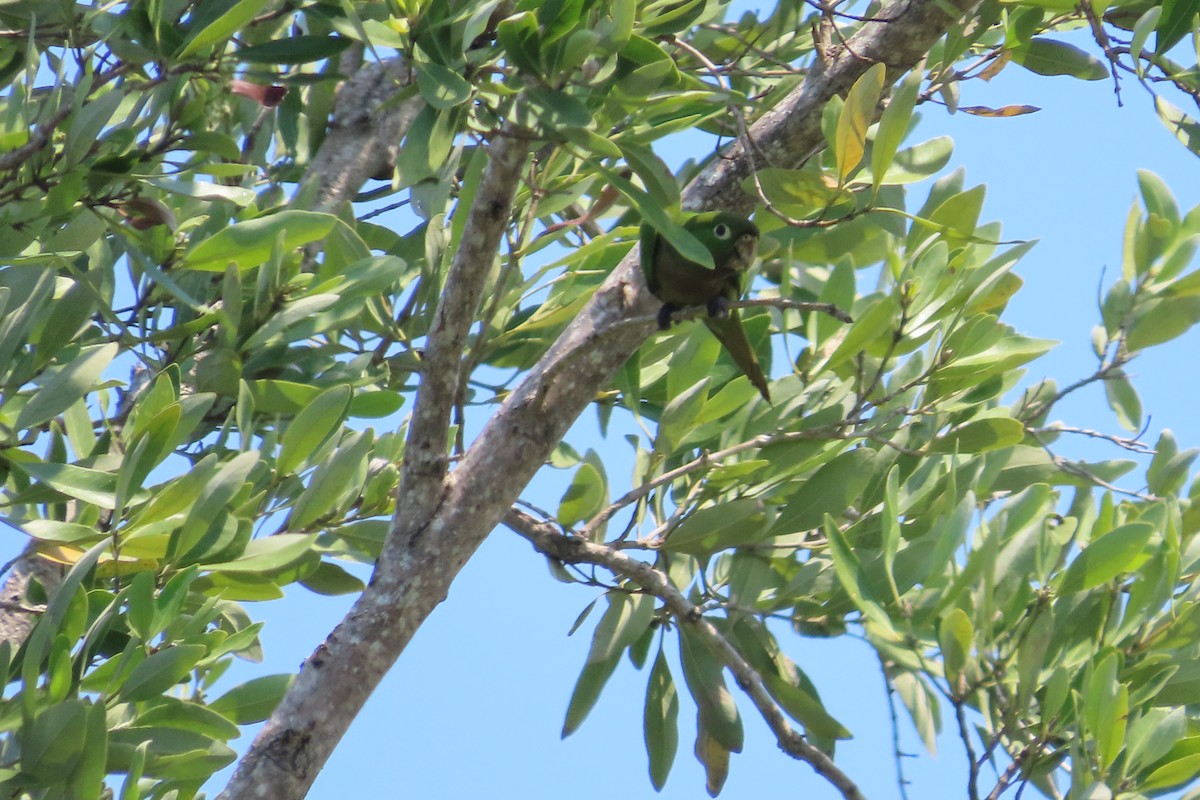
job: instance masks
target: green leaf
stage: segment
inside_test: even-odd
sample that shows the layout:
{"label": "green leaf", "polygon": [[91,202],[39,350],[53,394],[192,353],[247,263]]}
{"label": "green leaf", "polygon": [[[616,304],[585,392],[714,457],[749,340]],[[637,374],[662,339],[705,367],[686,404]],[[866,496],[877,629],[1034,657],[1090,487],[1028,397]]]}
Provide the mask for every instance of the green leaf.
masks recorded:
{"label": "green leaf", "polygon": [[1200,321],[1200,296],[1185,296],[1160,298],[1137,306],[1133,321],[1129,327],[1126,343],[1128,349],[1131,353],[1164,343],[1184,334]]}
{"label": "green leaf", "polygon": [[532,12],[527,10],[512,15],[501,21],[497,27],[497,38],[504,51],[506,58],[522,71],[538,77],[542,72],[541,57],[541,38],[536,17]]}
{"label": "green leaf", "polygon": [[923,180],[942,171],[949,162],[953,154],[953,138],[946,136],[940,136],[907,148],[896,153],[887,171],[883,176],[881,182],[887,185],[898,185],[907,184]]}
{"label": "green leaf", "polygon": [[763,539],[771,520],[766,513],[764,503],[756,498],[741,498],[700,509],[686,516],[680,524],[671,531],[662,546],[662,550],[700,556],[731,548],[748,545]]}
{"label": "green leaf", "polygon": [[650,781],[655,791],[662,791],[676,756],[678,742],[678,719],[679,703],[676,688],[661,646],[649,675],[643,718],[644,739],[649,762]]}
{"label": "green leaf", "polygon": [[153,630],[155,615],[155,604],[154,600],[155,586],[155,574],[149,570],[136,574],[130,584],[127,599],[128,610],[127,615],[129,626],[134,633],[143,641],[148,641],[158,632]]}
{"label": "green leaf", "polygon": [[182,258],[181,267],[204,271],[224,272],[228,265],[234,264],[244,271],[261,265],[267,261],[277,241],[285,252],[322,239],[330,233],[338,222],[337,217],[329,214],[297,210],[286,210],[235,224],[220,231],[196,245]]}
{"label": "green leaf", "polygon": [[202,181],[186,181],[163,178],[152,178],[145,182],[150,185],[169,193],[188,198],[210,201],[227,201],[240,208],[248,206],[254,202],[258,196],[253,190],[238,186],[229,186]]}
{"label": "green leaf", "polygon": [[340,429],[345,420],[351,401],[351,390],[349,386],[341,385],[331,387],[312,399],[296,416],[284,433],[275,467],[281,475],[289,474],[307,462],[334,433]]}
{"label": "green leaf", "polygon": [[597,701],[602,690],[615,669],[620,659],[620,652],[616,652],[608,660],[598,662],[589,661],[585,664],[577,681],[569,703],[561,735],[564,738],[577,730]]}
{"label": "green leaf", "polygon": [[245,725],[260,722],[268,718],[294,680],[294,676],[290,674],[280,674],[255,678],[230,690],[209,704],[210,709],[239,725]]}
{"label": "green leaf", "polygon": [[368,464],[373,438],[369,430],[354,432],[345,437],[333,454],[318,466],[307,487],[296,501],[287,522],[288,529],[296,531],[304,530],[328,515],[333,515],[341,511],[360,495],[367,476]]}
{"label": "green leaf", "polygon": [[1108,69],[1102,61],[1076,46],[1060,41],[1044,37],[1037,37],[1026,44],[1012,50],[1013,61],[1038,74],[1050,76],[1067,75],[1090,81],[1102,80],[1110,76]]}
{"label": "green leaf", "polygon": [[933,453],[981,453],[1013,446],[1020,443],[1024,438],[1024,424],[1019,420],[1008,417],[996,416],[973,420],[951,430],[931,442],[928,449]]}
{"label": "green leaf", "polygon": [[143,727],[166,727],[189,731],[215,739],[224,740],[236,738],[240,733],[238,726],[219,713],[207,706],[170,696],[163,696],[145,704],[146,708],[136,717],[136,725]]}
{"label": "green leaf", "polygon": [[635,642],[651,624],[656,601],[652,595],[610,592],[606,595],[608,608],[595,629],[586,663],[606,662],[615,657],[619,657],[623,651]]}
{"label": "green leaf", "polygon": [[334,596],[361,592],[365,587],[364,582],[359,578],[338,565],[327,561],[322,561],[316,570],[298,582],[314,593],[326,596]]}
{"label": "green leaf", "polygon": [[[251,471],[260,462],[260,454],[256,451],[248,451],[239,454],[229,461],[217,467],[212,477],[205,480],[194,500],[182,525],[172,533],[167,552],[167,559],[172,562],[189,557],[202,558],[205,553],[201,552],[192,556],[193,549],[204,542],[206,535],[218,526],[223,525],[228,512],[227,506],[237,493],[243,489]],[[199,469],[193,469],[192,474],[202,474]]]}
{"label": "green leaf", "polygon": [[125,779],[118,800],[141,800],[140,782],[144,771],[146,756],[149,746],[149,741],[145,741],[133,748],[130,757]]}
{"label": "green leaf", "polygon": [[655,443],[656,450],[665,454],[673,453],[692,428],[708,397],[709,378],[706,378],[688,387],[671,399],[664,409],[660,418]]}
{"label": "green leaf", "polygon": [[607,499],[605,479],[599,468],[593,463],[585,462],[580,464],[570,484],[560,500],[557,516],[559,523],[566,528],[572,527],[578,523],[591,518],[602,509]]}
{"label": "green leaf", "polygon": [[907,672],[903,672],[892,676],[891,680],[897,694],[905,706],[927,750],[931,755],[936,756],[936,741],[940,726],[941,716],[937,699],[921,675]]}
{"label": "green leaf", "polygon": [[1191,152],[1200,155],[1200,123],[1169,102],[1156,95],[1154,99],[1156,112],[1163,123]]}
{"label": "green leaf", "polygon": [[1184,0],[1164,0],[1161,4],[1162,16],[1157,26],[1157,37],[1155,50],[1157,54],[1164,55],[1187,34],[1192,31],[1197,10],[1194,3]]}
{"label": "green leaf", "polygon": [[32,720],[30,724],[21,730],[21,768],[48,782],[62,779],[63,774],[69,774],[84,749],[88,722],[88,706],[79,698],[70,698],[42,710]]}
{"label": "green leaf", "polygon": [[99,800],[104,790],[108,750],[107,709],[104,703],[87,703],[86,726],[84,736],[84,749],[71,777],[70,794],[73,800]]}
{"label": "green leaf", "polygon": [[1163,10],[1162,5],[1154,5],[1145,11],[1133,26],[1129,49],[1130,58],[1135,65],[1139,79],[1145,67],[1141,63],[1141,54],[1150,34],[1157,26]]}
{"label": "green leaf", "polygon": [[592,122],[591,113],[583,102],[567,92],[538,87],[534,87],[526,90],[545,126],[557,133],[570,129],[579,130],[586,129]]}
{"label": "green leaf", "polygon": [[1136,773],[1143,767],[1157,762],[1169,752],[1187,733],[1186,711],[1182,708],[1161,709],[1153,707],[1137,718],[1129,728],[1127,739],[1127,772]]}
{"label": "green leaf", "polygon": [[318,534],[283,533],[253,540],[246,546],[243,556],[229,561],[200,566],[201,570],[224,573],[263,574],[282,569],[295,563],[309,554]]}
{"label": "green leaf", "polygon": [[946,678],[953,692],[959,693],[966,684],[959,684],[963,679],[962,672],[972,649],[974,638],[974,629],[969,617],[962,609],[954,608],[943,617],[938,628],[938,635]]}
{"label": "green leaf", "polygon": [[266,414],[294,415],[314,400],[323,391],[319,388],[305,384],[288,381],[271,379],[246,380],[257,411]]}
{"label": "green leaf", "polygon": [[896,299],[892,294],[864,297],[860,302],[871,304],[864,311],[856,310],[855,319],[825,365],[825,369],[832,369],[851,359],[855,358],[871,344],[885,336],[890,336],[895,324],[898,310]]}
{"label": "green leaf", "polygon": [[193,644],[189,645],[181,644],[166,647],[151,654],[133,669],[120,688],[119,695],[122,701],[133,702],[148,700],[159,696],[180,683],[197,663],[207,654],[207,649],[204,645]]}
{"label": "green leaf", "polygon": [[1089,544],[1069,565],[1059,584],[1059,593],[1064,594],[1086,590],[1107,583],[1122,574],[1134,571],[1150,557],[1145,548],[1155,531],[1154,526],[1145,522],[1133,522],[1115,528]]}
{"label": "green leaf", "polygon": [[835,572],[843,589],[856,608],[871,622],[884,631],[891,631],[892,625],[886,613],[875,597],[868,578],[859,559],[849,544],[844,534],[827,514],[824,526],[824,531],[829,543],[829,551],[834,563]]}
{"label": "green leaf", "polygon": [[124,92],[117,89],[111,89],[107,92],[92,97],[72,114],[67,131],[67,137],[62,153],[63,164],[69,166],[80,162],[97,143],[101,133],[125,98]]}
{"label": "green leaf", "polygon": [[[75,544],[83,542],[94,542],[105,535],[93,526],[47,519],[32,519],[23,523],[22,527],[25,532],[39,540],[67,544]],[[101,473],[111,478],[108,473]]]}
{"label": "green leaf", "polygon": [[678,208],[681,200],[680,189],[677,181],[663,160],[652,151],[649,147],[627,141],[621,140],[618,145],[627,164],[639,177],[653,201],[665,208]]}
{"label": "green leaf", "polygon": [[1189,474],[1190,467],[1200,452],[1193,447],[1181,452],[1171,429],[1164,429],[1155,445],[1155,453],[1146,472],[1146,479],[1149,490],[1160,497],[1164,497],[1181,493]]}
{"label": "green leaf", "polygon": [[1116,413],[1119,424],[1128,431],[1136,432],[1141,430],[1142,422],[1142,405],[1136,389],[1123,371],[1119,371],[1114,374],[1106,377],[1104,383],[1106,398],[1111,409]]}
{"label": "green leaf", "polygon": [[342,298],[333,294],[316,294],[301,297],[287,304],[269,319],[242,344],[243,352],[252,352],[285,342],[290,328],[302,326],[310,322],[318,313],[335,305]]}
{"label": "green leaf", "polygon": [[766,168],[743,180],[741,185],[746,194],[754,195],[760,190],[767,200],[780,211],[796,217],[804,217],[827,209],[840,199],[849,199],[848,191],[829,184],[827,176],[811,169],[794,169]]}
{"label": "green leaf", "polygon": [[1167,221],[1173,225],[1178,225],[1181,219],[1178,205],[1169,188],[1161,177],[1146,169],[1139,169],[1137,173],[1139,187],[1146,210],[1151,214]]}
{"label": "green leaf", "polygon": [[[44,484],[72,498],[104,508],[112,509],[115,505],[115,495],[117,476],[111,473],[65,464],[17,460],[18,455],[26,455],[13,452],[7,454],[11,465],[40,483]],[[144,498],[144,493],[137,498]]]}
{"label": "green leaf", "polygon": [[729,691],[722,674],[722,666],[708,649],[707,645],[686,624],[679,627],[680,639],[680,656],[686,684],[697,705],[701,724],[711,737],[726,750],[741,753],[744,737],[742,722],[732,695]]}
{"label": "green leaf", "polygon": [[1128,687],[1118,682],[1119,659],[1116,653],[1110,650],[1091,671],[1085,686],[1085,698],[1084,715],[1090,732],[1096,741],[1097,755],[1101,769],[1106,770],[1116,759],[1123,747],[1128,714]]}
{"label": "green leaf", "polygon": [[[1040,678],[1042,671],[1046,666],[1045,657],[1054,635],[1054,607],[1050,604],[1036,608],[1031,612],[1033,616],[1021,642],[1017,653],[1018,681],[1017,703],[1022,707],[1027,707],[1028,702],[1042,683]],[[1043,710],[1046,717],[1052,717],[1058,709]]]}
{"label": "green leaf", "polygon": [[238,61],[249,63],[280,64],[299,64],[315,62],[336,56],[354,43],[350,37],[303,34],[240,48],[235,55]]}
{"label": "green leaf", "polygon": [[882,63],[874,63],[858,78],[848,92],[838,120],[835,144],[835,154],[836,168],[840,183],[844,183],[862,161],[865,150],[867,131],[874,118],[876,108],[883,90],[886,77],[886,66]]}
{"label": "green leaf", "polygon": [[444,65],[422,57],[424,52],[419,46],[414,49],[418,65],[416,71],[418,85],[423,99],[431,106],[438,109],[448,109],[460,105],[470,99],[473,92],[473,86],[458,73]]}
{"label": "green leaf", "polygon": [[267,4],[268,0],[240,0],[211,19],[203,18],[204,13],[209,8],[227,5],[208,0],[199,6],[196,16],[202,18],[183,47],[175,57],[181,61],[201,54],[204,50],[228,39],[237,31],[252,21]]}
{"label": "green leaf", "polygon": [[117,343],[109,343],[81,351],[80,355],[72,360],[42,383],[38,390],[17,416],[15,427],[18,431],[35,428],[63,412],[93,389],[104,370],[116,356],[119,349]]}
{"label": "green leaf", "polygon": [[919,92],[922,79],[921,69],[913,69],[899,86],[893,91],[890,101],[881,116],[872,148],[871,169],[873,176],[873,190],[878,191],[884,176],[892,167],[893,160],[908,129]]}
{"label": "green leaf", "polygon": [[814,529],[821,526],[826,514],[841,516],[856,500],[873,475],[875,460],[875,451],[861,447],[841,454],[820,468],[802,484],[800,488],[789,497],[786,505],[773,526],[772,532],[779,535]]}
{"label": "green leaf", "polygon": [[1176,759],[1169,759],[1163,764],[1154,770],[1139,784],[1139,788],[1146,791],[1153,791],[1182,786],[1193,781],[1200,773],[1200,753],[1192,753]]}
{"label": "green leaf", "polygon": [[714,268],[713,256],[700,240],[685,229],[672,216],[672,211],[663,207],[655,201],[653,197],[613,170],[602,167],[598,170],[604,175],[606,180],[626,198],[636,209],[646,223],[650,225],[672,245],[685,258],[709,269]]}

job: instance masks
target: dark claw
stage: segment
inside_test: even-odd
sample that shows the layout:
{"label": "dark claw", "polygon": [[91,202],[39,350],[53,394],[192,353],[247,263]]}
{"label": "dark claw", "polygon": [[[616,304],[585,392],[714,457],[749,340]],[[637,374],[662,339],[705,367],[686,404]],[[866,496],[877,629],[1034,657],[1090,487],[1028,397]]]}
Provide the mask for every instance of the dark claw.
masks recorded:
{"label": "dark claw", "polygon": [[708,315],[711,317],[721,318],[729,316],[729,300],[721,294],[708,301],[707,306]]}
{"label": "dark claw", "polygon": [[660,309],[657,315],[657,323],[660,330],[667,330],[671,327],[672,321],[672,316],[678,309],[674,306],[670,304],[664,304]]}

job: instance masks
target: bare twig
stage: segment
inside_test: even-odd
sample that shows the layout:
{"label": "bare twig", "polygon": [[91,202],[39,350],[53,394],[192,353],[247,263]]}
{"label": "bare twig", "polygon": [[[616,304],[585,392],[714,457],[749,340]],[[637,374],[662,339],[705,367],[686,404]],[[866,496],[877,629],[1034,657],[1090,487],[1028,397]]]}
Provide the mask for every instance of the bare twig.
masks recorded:
{"label": "bare twig", "polygon": [[1113,492],[1149,502],[1159,499],[1155,495],[1122,488],[1105,480],[1078,463],[1074,462],[1055,454],[1048,444],[1035,432],[1027,428],[1027,431],[1049,456],[1054,465],[1065,472],[1081,477],[1099,487]]}
{"label": "bare twig", "polygon": [[1057,422],[1048,426],[1037,428],[1030,428],[1029,433],[1036,435],[1064,433],[1075,434],[1107,441],[1132,452],[1152,455],[1157,453],[1151,446],[1137,438],[1122,437],[1093,430],[1066,425]]}
{"label": "bare twig", "polygon": [[1095,10],[1091,0],[1080,0],[1080,8],[1090,27],[1095,41],[1100,46],[1108,60],[1118,106],[1123,106],[1119,73],[1119,58],[1103,26],[1103,22]]}
{"label": "bare twig", "polygon": [[970,735],[969,725],[966,719],[964,702],[955,698],[952,702],[954,707],[958,730],[966,752],[969,767],[968,782],[968,796],[970,800],[979,800],[978,788],[979,768],[979,762]]}
{"label": "bare twig", "polygon": [[908,800],[907,787],[909,783],[905,776],[903,758],[908,755],[901,750],[900,739],[899,723],[895,699],[895,690],[888,674],[886,665],[883,660],[882,654],[877,651],[879,657],[881,676],[884,682],[890,718],[890,724],[898,790],[901,800]]}

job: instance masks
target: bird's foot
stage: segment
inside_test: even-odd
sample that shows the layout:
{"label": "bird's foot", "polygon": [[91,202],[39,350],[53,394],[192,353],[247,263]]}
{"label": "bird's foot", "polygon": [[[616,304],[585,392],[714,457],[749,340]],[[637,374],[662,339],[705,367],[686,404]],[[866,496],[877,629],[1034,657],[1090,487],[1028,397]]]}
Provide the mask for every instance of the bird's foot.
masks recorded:
{"label": "bird's foot", "polygon": [[722,318],[729,316],[729,301],[724,295],[718,295],[708,301],[707,307],[709,317]]}
{"label": "bird's foot", "polygon": [[660,309],[657,315],[657,322],[659,330],[669,330],[672,324],[672,315],[679,309],[671,304],[664,304]]}

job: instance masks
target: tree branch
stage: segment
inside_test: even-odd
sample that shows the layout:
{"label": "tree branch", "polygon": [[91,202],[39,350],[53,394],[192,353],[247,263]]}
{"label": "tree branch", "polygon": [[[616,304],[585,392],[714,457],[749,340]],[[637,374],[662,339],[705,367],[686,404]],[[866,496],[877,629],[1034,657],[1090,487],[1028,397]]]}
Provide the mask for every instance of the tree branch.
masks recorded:
{"label": "tree branch", "polygon": [[445,437],[456,388],[458,365],[501,236],[507,224],[529,146],[523,137],[501,135],[490,146],[490,159],[478,189],[479,201],[472,206],[429,333],[423,376],[409,429],[394,520],[371,581],[349,613],[303,665],[297,679],[248,750],[221,798],[259,798],[262,787],[269,787],[273,800],[303,797],[352,720],[429,613],[444,598],[450,580],[475,548],[465,549],[437,523],[447,494]]}
{"label": "tree branch", "polygon": [[[248,800],[268,786],[273,800],[301,798],[367,697],[435,606],[446,596],[451,581],[506,512],[589,402],[653,329],[653,324],[612,326],[631,314],[651,314],[657,306],[640,278],[635,251],[604,282],[574,321],[499,408],[441,486],[439,498],[414,497],[407,481],[397,506],[397,520],[371,582],[346,617],[306,661],[296,681],[244,757],[223,798]],[[887,21],[867,23],[842,49],[836,47],[804,83],[750,128],[750,137],[775,167],[795,167],[824,144],[819,125],[822,108],[834,94],[845,91],[874,61],[886,62],[898,73],[913,66],[956,20],[941,9],[973,8],[972,0],[900,0],[886,4],[878,16]],[[519,138],[496,139],[464,239],[491,247],[463,247],[455,264],[473,259],[491,264],[519,179],[525,151]],[[737,187],[749,167],[736,144],[684,191],[686,207],[748,211],[752,200]],[[545,380],[562,358],[572,358],[572,368]],[[444,458],[444,440],[440,455],[406,452],[405,460]],[[434,418],[432,407],[413,412],[422,419]],[[433,437],[446,434],[444,428],[413,435]],[[423,468],[415,464],[404,471],[415,479]],[[586,352],[577,347],[604,332]],[[443,329],[435,325],[429,336],[443,337]]]}
{"label": "tree branch", "polygon": [[503,523],[532,543],[539,552],[567,563],[586,563],[602,566],[630,580],[647,592],[662,600],[680,625],[689,625],[717,659],[727,668],[752,701],[775,736],[779,747],[787,754],[810,765],[816,772],[827,780],[848,800],[861,800],[863,796],[854,781],[837,767],[831,758],[810,743],[790,725],[783,711],[771,696],[759,674],[703,614],[701,609],[679,592],[664,573],[611,547],[592,543],[578,537],[560,534],[552,524],[540,521],[513,507],[505,516]]}

